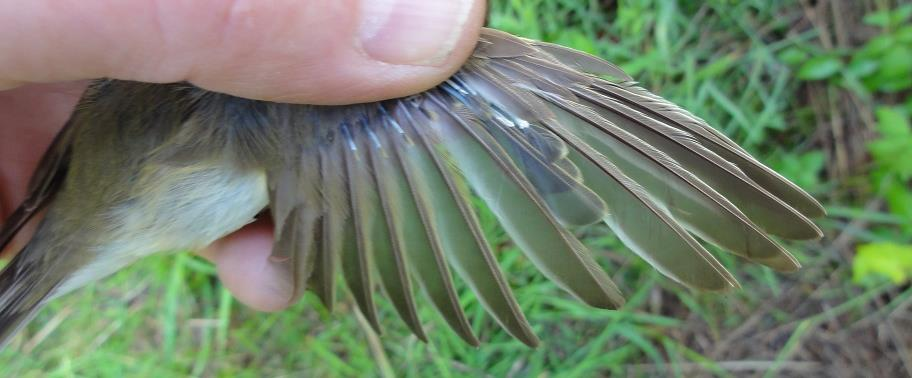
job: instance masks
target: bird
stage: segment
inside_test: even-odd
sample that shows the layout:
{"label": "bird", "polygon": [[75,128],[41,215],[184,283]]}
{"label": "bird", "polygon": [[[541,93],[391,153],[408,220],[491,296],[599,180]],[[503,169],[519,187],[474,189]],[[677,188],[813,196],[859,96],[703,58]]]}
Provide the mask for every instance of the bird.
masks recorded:
{"label": "bird", "polygon": [[717,292],[739,287],[736,279],[707,249],[707,244],[783,273],[797,271],[800,265],[779,240],[815,240],[823,234],[811,219],[825,216],[825,209],[812,196],[765,165],[697,116],[645,89],[615,64],[581,51],[485,28],[470,58],[448,80],[420,94],[377,102],[340,106],[289,104],[241,98],[205,90],[185,82],[158,84],[108,79],[94,80],[35,170],[25,199],[0,228],[0,250],[39,212],[46,212],[33,236],[0,274],[0,345],[5,345],[48,301],[109,275],[151,253],[199,249],[251,222],[265,211],[274,222],[274,244],[269,261],[292,277],[291,304],[309,289],[331,310],[337,294],[334,280],[339,270],[356,306],[374,329],[380,330],[374,295],[380,286],[402,320],[419,339],[427,341],[412,294],[420,289],[454,332],[469,345],[480,345],[453,289],[459,279],[466,284],[497,323],[509,334],[531,347],[540,343],[512,292],[480,225],[477,201],[483,202],[515,245],[542,274],[577,299],[595,308],[616,309],[624,304],[624,296],[573,231],[597,223],[605,223],[628,248],[668,278],[690,288]]}

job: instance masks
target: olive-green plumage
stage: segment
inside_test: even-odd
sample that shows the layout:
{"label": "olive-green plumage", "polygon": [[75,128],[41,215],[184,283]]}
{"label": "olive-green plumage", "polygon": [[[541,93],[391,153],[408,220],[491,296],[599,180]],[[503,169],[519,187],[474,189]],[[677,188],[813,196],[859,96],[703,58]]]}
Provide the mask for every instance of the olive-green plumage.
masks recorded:
{"label": "olive-green plumage", "polygon": [[765,166],[695,116],[640,87],[614,65],[578,51],[485,29],[473,56],[449,81],[419,95],[376,103],[333,107],[284,104],[243,99],[205,91],[187,84],[152,84],[107,80],[95,81],[43,160],[29,188],[29,196],[0,230],[1,248],[37,210],[49,209],[35,236],[0,275],[0,343],[7,341],[47,300],[102,277],[149,253],[199,248],[243,226],[268,205],[276,226],[272,261],[287,271],[294,281],[291,302],[310,288],[331,308],[334,298],[333,273],[339,268],[363,315],[379,330],[374,301],[375,288],[381,287],[405,322],[420,339],[426,339],[412,294],[421,289],[457,334],[470,344],[478,344],[453,288],[456,278],[465,281],[500,325],[527,345],[538,342],[512,293],[481,230],[471,197],[483,200],[518,247],[550,279],[582,301],[596,307],[613,308],[623,304],[621,293],[571,230],[578,226],[604,221],[635,252],[673,280],[698,289],[725,290],[738,284],[694,236],[752,261],[783,271],[797,270],[800,264],[769,235],[790,239],[814,239],[822,233],[808,218],[823,216],[823,209],[812,197]]}

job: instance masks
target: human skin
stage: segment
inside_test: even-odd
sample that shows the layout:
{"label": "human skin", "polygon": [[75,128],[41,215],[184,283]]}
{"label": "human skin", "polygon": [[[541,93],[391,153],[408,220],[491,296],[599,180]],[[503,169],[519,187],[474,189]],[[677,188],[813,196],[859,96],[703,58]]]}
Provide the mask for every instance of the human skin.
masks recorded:
{"label": "human skin", "polygon": [[[0,57],[0,219],[5,219],[25,196],[27,181],[48,144],[66,121],[90,78],[106,77],[160,83],[186,81],[207,89],[255,99],[312,104],[348,104],[405,96],[433,87],[456,71],[471,52],[483,20],[484,0],[280,0],[267,2],[252,0],[219,1],[151,0],[36,0],[28,1],[0,0]],[[218,241],[199,254],[214,262],[223,283],[242,302],[260,311],[276,311],[288,306],[285,293],[275,288],[287,287],[266,262],[273,242],[271,225],[264,219]],[[6,258],[23,246],[35,224],[34,220],[2,253]]]}

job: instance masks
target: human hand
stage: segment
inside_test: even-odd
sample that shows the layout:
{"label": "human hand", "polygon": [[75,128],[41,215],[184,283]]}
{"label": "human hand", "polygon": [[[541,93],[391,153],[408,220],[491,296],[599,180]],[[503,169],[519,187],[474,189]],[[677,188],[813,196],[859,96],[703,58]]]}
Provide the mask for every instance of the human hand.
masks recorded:
{"label": "human hand", "polygon": [[[344,104],[379,100],[407,95],[432,87],[455,72],[470,53],[477,38],[484,10],[484,0],[330,0],[257,2],[253,0],[217,1],[145,0],[37,1],[17,2],[0,0],[0,34],[8,37],[0,39],[0,219],[5,219],[24,196],[27,181],[48,144],[65,122],[86,85],[85,79],[103,77],[152,82],[189,81],[203,88],[256,99],[317,104]],[[274,311],[287,306],[286,286],[267,262],[273,238],[270,226],[260,221],[221,240],[200,254],[214,262],[224,284],[242,302],[257,310]],[[19,251],[30,232],[28,226],[3,253]]]}

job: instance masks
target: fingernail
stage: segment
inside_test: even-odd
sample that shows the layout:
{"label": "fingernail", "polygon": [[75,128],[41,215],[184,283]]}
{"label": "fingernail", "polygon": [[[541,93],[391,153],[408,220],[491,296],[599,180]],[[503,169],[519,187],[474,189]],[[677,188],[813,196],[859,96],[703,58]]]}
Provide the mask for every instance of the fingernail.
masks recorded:
{"label": "fingernail", "polygon": [[452,52],[462,33],[473,4],[472,0],[362,0],[361,5],[361,23],[359,33],[361,45],[367,55],[374,59],[392,64],[434,66],[441,65]]}

